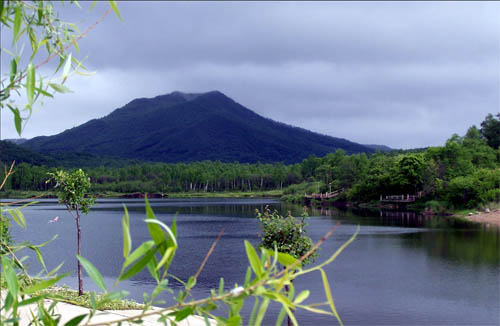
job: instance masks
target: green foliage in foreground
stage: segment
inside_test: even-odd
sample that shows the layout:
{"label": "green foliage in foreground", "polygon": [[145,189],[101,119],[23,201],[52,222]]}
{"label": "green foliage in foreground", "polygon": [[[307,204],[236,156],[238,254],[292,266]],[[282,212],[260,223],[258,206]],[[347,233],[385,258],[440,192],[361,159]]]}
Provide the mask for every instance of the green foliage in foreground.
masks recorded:
{"label": "green foliage in foreground", "polygon": [[[56,93],[67,93],[72,91],[64,84],[68,78],[75,73],[82,75],[92,75],[86,69],[82,62],[72,54],[73,48],[78,54],[79,50],[78,41],[88,33],[96,24],[88,28],[84,33],[80,32],[76,24],[60,18],[57,8],[52,1],[36,1],[2,0],[0,4],[0,26],[2,30],[2,39],[4,34],[11,33],[11,42],[2,42],[1,54],[2,58],[2,75],[8,75],[0,79],[0,111],[9,110],[12,114],[16,131],[20,135],[35,109],[36,104],[47,98],[53,98]],[[109,1],[111,7],[117,16],[120,17],[115,1]],[[44,66],[52,60],[56,61],[55,69]],[[4,63],[10,62],[8,71],[3,71]],[[77,1],[69,1],[70,4],[81,8]],[[26,47],[31,49],[24,51]]]}
{"label": "green foliage in foreground", "polygon": [[0,238],[2,241],[0,244],[0,254],[4,254],[6,251],[6,246],[5,248],[3,244],[4,242],[8,246],[11,242],[11,238],[9,230],[10,226],[10,220],[6,217],[4,217],[2,213],[0,216]]}

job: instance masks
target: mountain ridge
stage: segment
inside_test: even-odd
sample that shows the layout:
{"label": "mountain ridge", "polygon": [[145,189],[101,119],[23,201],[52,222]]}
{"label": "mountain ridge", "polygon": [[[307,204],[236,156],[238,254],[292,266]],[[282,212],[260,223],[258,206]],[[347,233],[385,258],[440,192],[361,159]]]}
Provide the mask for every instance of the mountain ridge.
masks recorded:
{"label": "mountain ridge", "polygon": [[212,91],[204,93],[184,93],[176,91],[171,93],[150,98],[139,98],[133,100],[102,118],[90,120],[79,126],[68,129],[57,135],[37,137],[26,141],[20,146],[43,153],[60,152],[78,152],[163,162],[188,162],[204,160],[237,161],[242,163],[267,162],[296,163],[310,155],[322,156],[341,148],[349,154],[365,152],[370,153],[375,152],[372,148],[343,139],[320,134],[301,128],[289,125],[266,118],[243,106],[219,91]]}

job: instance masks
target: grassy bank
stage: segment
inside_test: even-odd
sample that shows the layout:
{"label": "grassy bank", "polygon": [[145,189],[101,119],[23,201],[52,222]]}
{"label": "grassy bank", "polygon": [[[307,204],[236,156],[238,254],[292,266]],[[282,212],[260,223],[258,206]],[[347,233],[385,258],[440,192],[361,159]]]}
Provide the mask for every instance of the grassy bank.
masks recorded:
{"label": "grassy bank", "polygon": [[41,191],[19,190],[6,190],[8,191],[4,191],[0,192],[0,198],[8,198],[25,199],[34,197],[41,198],[55,198],[57,194],[53,191]]}
{"label": "grassy bank", "polygon": [[268,197],[281,197],[284,191],[281,190],[272,190],[268,191],[248,192],[197,192],[175,193],[169,193],[167,197],[176,198],[204,197],[230,198],[237,198]]}
{"label": "grassy bank", "polygon": [[[280,198],[283,194],[283,190],[270,190],[268,191],[246,192],[191,192],[169,193],[164,194],[169,198],[211,198],[209,197],[218,198],[242,198],[275,197]],[[8,198],[25,199],[34,197],[41,198],[56,198],[56,193],[52,191],[30,191],[10,190],[8,191],[0,192],[0,198]],[[104,192],[102,193],[92,193],[92,195],[101,198],[118,198],[124,195],[128,195],[131,193],[109,192]]]}
{"label": "grassy bank", "polygon": [[[61,302],[64,302],[91,309],[92,307],[90,296],[90,292],[84,291],[83,296],[78,296],[78,291],[71,289],[66,286],[61,287],[51,287],[35,294],[38,295],[46,294],[48,299],[54,299]],[[96,293],[95,299],[97,304],[97,308],[101,310],[139,310],[144,308],[144,305],[143,305],[131,300],[105,300],[103,304],[98,304],[104,297]]]}
{"label": "grassy bank", "polygon": [[491,202],[481,206],[476,209],[472,210],[473,209],[460,210],[453,212],[452,217],[461,220],[465,220],[469,222],[483,224],[483,225],[492,226],[500,228],[500,202]]}
{"label": "grassy bank", "polygon": [[475,209],[465,209],[453,211],[453,216],[458,217],[466,217],[472,215],[480,214],[485,212],[486,211],[492,212],[500,209],[500,202],[491,202],[480,206]]}

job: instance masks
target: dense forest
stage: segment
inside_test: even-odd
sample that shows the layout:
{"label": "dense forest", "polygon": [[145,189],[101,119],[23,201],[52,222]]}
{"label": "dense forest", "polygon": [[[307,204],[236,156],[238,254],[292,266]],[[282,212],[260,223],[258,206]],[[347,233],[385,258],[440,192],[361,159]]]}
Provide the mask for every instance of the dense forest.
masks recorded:
{"label": "dense forest", "polygon": [[[367,202],[379,199],[380,195],[423,193],[424,201],[448,208],[475,207],[480,204],[500,200],[500,115],[489,114],[479,128],[472,126],[464,136],[453,135],[443,146],[420,149],[347,155],[342,149],[322,157],[310,156],[299,163],[287,165],[280,163],[271,164],[225,163],[217,161],[205,161],[189,163],[133,163],[119,167],[113,166],[85,167],[91,179],[94,193],[110,192],[129,193],[133,192],[164,193],[189,192],[222,192],[227,191],[250,192],[280,189],[290,201],[299,198],[305,193],[344,190],[337,200],[353,202]],[[16,173],[7,183],[5,190],[49,190],[54,186],[47,182],[49,172],[57,168],[25,163],[16,165]]]}

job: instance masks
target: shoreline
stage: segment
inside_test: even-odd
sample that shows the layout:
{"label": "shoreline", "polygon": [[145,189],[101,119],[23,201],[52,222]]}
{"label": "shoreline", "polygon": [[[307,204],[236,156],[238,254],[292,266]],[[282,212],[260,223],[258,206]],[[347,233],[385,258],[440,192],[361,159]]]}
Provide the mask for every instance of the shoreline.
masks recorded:
{"label": "shoreline", "polygon": [[466,219],[468,221],[484,225],[488,227],[492,226],[500,229],[500,209],[494,209],[489,212],[480,212],[470,213],[464,216],[462,215],[454,214],[453,217]]}
{"label": "shoreline", "polygon": [[[164,194],[156,193],[148,194],[148,198],[267,198],[276,198],[286,202],[300,204],[286,198],[282,199],[283,195],[283,190],[270,190],[259,192],[196,192],[168,193]],[[441,215],[464,220],[475,223],[493,227],[500,228],[500,208],[496,207],[489,212],[480,212],[476,210],[469,210],[469,213],[453,211],[438,214],[413,207],[408,210],[420,211],[425,215]],[[56,193],[51,191],[11,191],[6,194],[0,192],[0,199],[38,199],[57,198]],[[120,198],[124,199],[131,198],[145,198],[140,192],[129,193],[107,192],[105,193],[96,193],[91,195],[97,198]],[[390,209],[393,207],[386,207],[380,204],[371,203],[354,203],[342,202],[341,206],[353,208],[354,207],[370,209]],[[329,202],[327,206],[337,206],[333,202]]]}
{"label": "shoreline", "polygon": [[[148,198],[262,198],[266,197],[281,198],[283,194],[282,190],[268,190],[270,191],[248,192],[197,192],[189,193],[191,192],[173,193],[152,193],[148,194]],[[38,199],[57,198],[56,193],[51,191],[11,191],[7,192],[0,192],[0,199]],[[108,192],[102,193],[91,193],[90,195],[95,197],[96,199],[103,198],[144,198],[143,193],[135,192],[128,193]]]}

